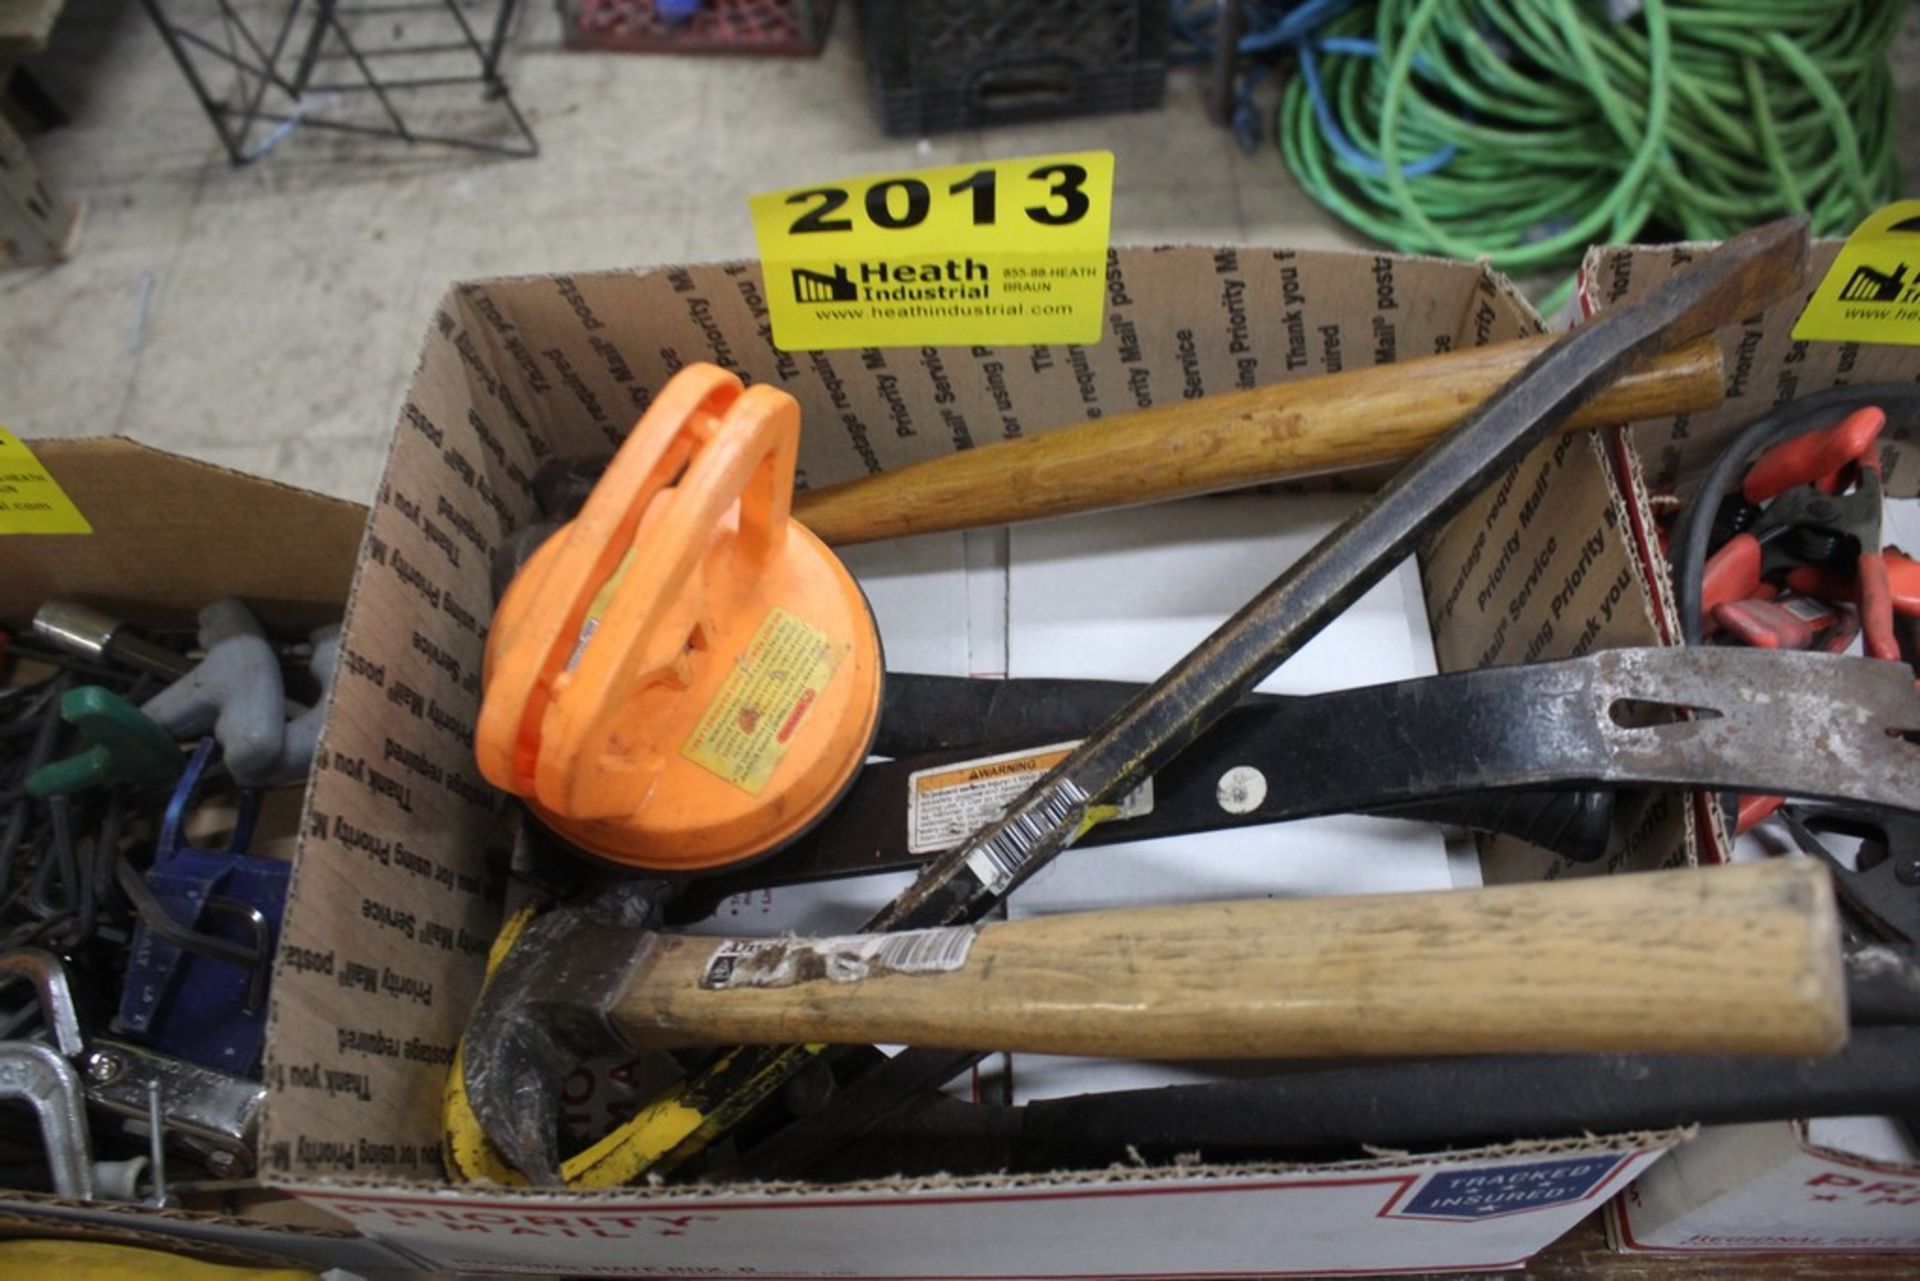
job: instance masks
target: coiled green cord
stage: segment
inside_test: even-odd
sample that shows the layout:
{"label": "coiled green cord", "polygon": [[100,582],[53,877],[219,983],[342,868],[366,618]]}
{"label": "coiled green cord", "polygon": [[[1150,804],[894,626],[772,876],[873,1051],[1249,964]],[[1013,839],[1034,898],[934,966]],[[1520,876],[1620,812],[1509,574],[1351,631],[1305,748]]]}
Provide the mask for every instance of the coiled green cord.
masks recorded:
{"label": "coiled green cord", "polygon": [[[1649,238],[1718,239],[1788,211],[1809,214],[1816,234],[1845,235],[1873,208],[1897,198],[1901,179],[1893,151],[1896,105],[1886,53],[1902,18],[1903,0],[1486,0],[1379,0],[1358,5],[1320,27],[1312,39],[1323,108],[1344,139],[1328,140],[1307,76],[1291,76],[1278,109],[1275,132],[1286,163],[1313,198],[1358,229],[1402,251],[1488,259],[1502,271],[1525,272],[1571,265],[1587,244]],[[1403,168],[1451,146],[1451,158],[1438,168],[1409,175]],[[1376,162],[1359,166],[1340,154],[1342,146]]]}

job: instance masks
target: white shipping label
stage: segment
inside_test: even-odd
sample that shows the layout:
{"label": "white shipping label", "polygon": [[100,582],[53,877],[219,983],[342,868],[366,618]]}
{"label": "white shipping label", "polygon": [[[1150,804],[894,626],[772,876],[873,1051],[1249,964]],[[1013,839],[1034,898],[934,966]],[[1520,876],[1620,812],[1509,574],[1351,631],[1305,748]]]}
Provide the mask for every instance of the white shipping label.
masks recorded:
{"label": "white shipping label", "polygon": [[[908,848],[912,854],[938,853],[958,845],[982,827],[1002,817],[1011,804],[1079,745],[1078,739],[1038,749],[979,758],[920,770],[909,775]],[[1103,815],[1103,821],[1137,818],[1153,812],[1152,779],[1147,780],[1121,800],[1112,814]]]}

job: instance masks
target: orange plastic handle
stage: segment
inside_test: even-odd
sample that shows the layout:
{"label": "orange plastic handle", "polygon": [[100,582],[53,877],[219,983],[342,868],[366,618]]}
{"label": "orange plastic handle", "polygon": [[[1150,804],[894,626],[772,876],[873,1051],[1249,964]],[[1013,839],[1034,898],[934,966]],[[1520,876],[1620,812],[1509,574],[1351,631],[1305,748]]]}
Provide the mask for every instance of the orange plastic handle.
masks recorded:
{"label": "orange plastic handle", "polygon": [[668,383],[619,450],[578,514],[545,544],[512,583],[496,612],[486,650],[485,695],[476,728],[475,753],[482,772],[494,785],[523,796],[532,793],[545,711],[577,644],[595,596],[633,546],[645,504],[634,502],[635,495],[657,493],[681,471],[697,437],[711,430],[742,393],[740,379],[711,365],[694,365]]}
{"label": "orange plastic handle", "polygon": [[[622,496],[636,523],[630,543],[636,552],[599,619],[597,629],[571,668],[555,674],[534,763],[534,796],[547,810],[575,819],[613,818],[632,813],[647,792],[646,775],[658,770],[658,751],[630,715],[627,705],[644,686],[664,678],[687,654],[689,636],[701,627],[714,572],[749,583],[758,578],[787,538],[799,427],[798,405],[792,398],[770,388],[752,388],[738,395],[716,427],[696,414],[674,425],[649,414],[643,428],[673,435],[658,448],[665,459],[687,450],[691,457],[678,484],[665,489],[656,470]],[[728,560],[710,565],[717,537],[737,510],[737,530]]]}
{"label": "orange plastic handle", "polygon": [[1887,419],[1883,410],[1868,405],[1852,412],[1834,427],[1789,440],[1766,451],[1751,465],[1742,483],[1743,496],[1753,504],[1767,501],[1795,485],[1811,483],[1825,493],[1837,493],[1840,469],[1866,458],[1874,448]]}

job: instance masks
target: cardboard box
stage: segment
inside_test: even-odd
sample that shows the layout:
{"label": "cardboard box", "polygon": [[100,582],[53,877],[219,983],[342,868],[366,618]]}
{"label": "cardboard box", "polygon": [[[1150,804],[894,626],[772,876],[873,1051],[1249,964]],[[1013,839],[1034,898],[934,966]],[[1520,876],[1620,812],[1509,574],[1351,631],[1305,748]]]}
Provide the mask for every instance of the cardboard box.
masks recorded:
{"label": "cardboard box", "polygon": [[[471,761],[492,547],[535,514],[530,479],[547,458],[605,458],[661,384],[688,361],[707,360],[792,392],[803,406],[802,481],[818,486],[959,449],[1164,401],[1401,359],[1536,332],[1537,320],[1504,280],[1473,265],[1355,254],[1174,248],[1117,250],[1110,258],[1108,336],[1096,347],[949,348],[793,354],[772,347],[759,268],[744,264],[460,284],[441,301],[400,420],[351,591],[342,668],[310,794],[274,989],[262,1162],[270,1181],[437,1265],[468,1270],[603,1272],[640,1275],[1065,1276],[1227,1275],[1517,1265],[1653,1160],[1672,1136],[1602,1137],[1324,1167],[1185,1167],[830,1187],[639,1187],[589,1196],[445,1185],[439,1162],[439,1093],[499,919],[507,803],[482,783]],[[1622,531],[1634,517],[1601,442],[1585,434],[1549,444],[1498,481],[1429,547],[1422,563],[1434,650],[1443,669],[1562,656],[1655,639],[1650,589]],[[1660,800],[1615,864],[1656,865],[1689,857],[1686,807]],[[1537,876],[1549,870],[1530,849],[1486,849],[1490,877]]]}
{"label": "cardboard box", "polygon": [[[1871,1123],[1783,1123],[1709,1128],[1644,1178],[1611,1208],[1613,1237],[1623,1249],[1699,1250],[1920,1248],[1920,1167],[1909,1151],[1869,1141]],[[1795,341],[1790,333],[1809,295],[1839,251],[1839,241],[1816,242],[1811,256],[1808,289],[1718,334],[1727,369],[1727,401],[1714,411],[1637,423],[1617,434],[1613,444],[1623,475],[1661,495],[1686,495],[1737,431],[1774,407],[1838,385],[1920,381],[1920,351],[1910,347]],[[1589,314],[1643,294],[1670,276],[1704,247],[1681,245],[1590,250],[1583,266],[1583,307]],[[1920,454],[1912,424],[1891,423],[1881,439],[1886,493],[1908,499],[1920,491]],[[1732,858],[1732,842],[1717,810],[1700,794],[1691,805],[1699,823],[1704,861]],[[1655,582],[1669,582],[1669,569],[1648,524],[1635,525],[1637,548]],[[1664,590],[1655,599],[1662,634],[1676,633],[1671,595]]]}
{"label": "cardboard box", "polygon": [[[272,628],[301,632],[340,617],[366,517],[365,507],[159,451],[123,438],[27,441],[32,451],[92,525],[91,535],[23,535],[0,538],[0,626],[25,632],[37,607],[52,596],[80,599],[146,628],[192,628],[198,607],[222,596],[241,596]],[[409,1260],[361,1236],[339,1218],[266,1189],[235,1195],[213,1210],[158,1209],[107,1202],[69,1202],[53,1196],[0,1189],[0,1233],[75,1236],[184,1250],[214,1261],[375,1270],[414,1266]]]}
{"label": "cardboard box", "polygon": [[[1893,1121],[1874,1118],[1840,1118],[1830,1122],[1784,1122],[1708,1128],[1638,1180],[1609,1207],[1608,1230],[1616,1249],[1626,1252],[1676,1252],[1771,1251],[1787,1253],[1920,1250],[1920,1161]],[[1875,1159],[1875,1151],[1893,1159]]]}

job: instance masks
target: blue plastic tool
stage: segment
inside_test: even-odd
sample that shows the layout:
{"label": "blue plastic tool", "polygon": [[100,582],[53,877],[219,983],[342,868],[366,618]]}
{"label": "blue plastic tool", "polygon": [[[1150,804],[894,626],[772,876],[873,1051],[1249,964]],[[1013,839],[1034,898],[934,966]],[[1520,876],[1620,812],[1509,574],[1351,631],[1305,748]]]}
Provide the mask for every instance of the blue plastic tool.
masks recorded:
{"label": "blue plastic tool", "polygon": [[[243,789],[232,836],[225,851],[204,850],[187,844],[182,830],[217,748],[212,738],[198,745],[168,802],[154,860],[144,879],[171,926],[143,918],[135,934],[116,1025],[129,1037],[173,1056],[239,1075],[253,1074],[260,1060],[266,1016],[265,981],[282,921],[291,865],[247,853],[258,808],[258,793]],[[167,939],[189,934],[221,939],[251,950],[259,960],[250,966]]]}

